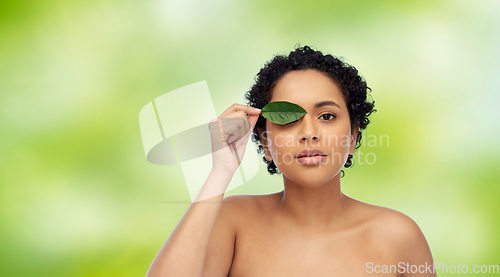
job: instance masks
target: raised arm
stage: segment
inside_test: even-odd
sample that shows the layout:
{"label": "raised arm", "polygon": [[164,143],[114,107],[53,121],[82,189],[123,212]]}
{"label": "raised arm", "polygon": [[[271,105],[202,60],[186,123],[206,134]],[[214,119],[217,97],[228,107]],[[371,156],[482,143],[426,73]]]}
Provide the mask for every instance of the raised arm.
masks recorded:
{"label": "raised arm", "polygon": [[[234,104],[229,108],[215,121],[211,121],[211,132],[213,165],[212,170],[197,196],[173,231],[159,251],[150,266],[146,276],[151,277],[163,276],[186,277],[202,276],[207,253],[214,228],[217,222],[216,234],[223,234],[222,238],[227,238],[223,233],[231,232],[231,224],[225,224],[226,215],[219,216],[223,200],[223,195],[243,157],[248,139],[261,111],[244,105]],[[220,265],[226,267],[228,272],[230,264],[222,255]],[[224,123],[224,119],[244,119],[244,121],[233,121],[229,120]],[[222,243],[230,243],[230,241],[216,240]],[[234,242],[229,247],[234,247]],[[225,249],[230,249],[226,244]],[[237,122],[245,124],[233,124]]]}

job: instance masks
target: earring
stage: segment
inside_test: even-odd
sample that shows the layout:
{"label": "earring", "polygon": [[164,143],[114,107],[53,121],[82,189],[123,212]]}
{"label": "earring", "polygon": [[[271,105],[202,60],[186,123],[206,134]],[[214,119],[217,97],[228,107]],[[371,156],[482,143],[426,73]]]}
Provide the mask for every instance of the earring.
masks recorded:
{"label": "earring", "polygon": [[360,147],[361,146],[360,142],[362,138],[362,132],[360,131],[357,136],[355,147],[356,149]]}
{"label": "earring", "polygon": [[350,160],[354,157],[352,156],[354,155],[350,154],[348,156],[347,162],[346,160],[345,167],[347,168],[351,166],[352,166],[352,160]]}

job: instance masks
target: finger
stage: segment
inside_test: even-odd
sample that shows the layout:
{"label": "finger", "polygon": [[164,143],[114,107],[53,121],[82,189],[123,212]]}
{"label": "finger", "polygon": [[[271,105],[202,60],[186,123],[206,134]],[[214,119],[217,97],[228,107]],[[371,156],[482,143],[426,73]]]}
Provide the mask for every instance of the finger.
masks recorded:
{"label": "finger", "polygon": [[245,125],[248,125],[246,129],[244,130],[242,134],[245,134],[250,131],[255,127],[256,123],[257,122],[260,115],[261,110],[258,110],[256,114],[249,114],[245,112],[242,110],[231,113],[231,116],[236,116],[234,117],[245,119]]}
{"label": "finger", "polygon": [[235,103],[224,112],[223,115],[231,114],[231,113],[235,112],[242,111],[248,114],[258,114],[261,112],[260,110],[253,107],[248,106]]}
{"label": "finger", "polygon": [[260,111],[259,114],[253,115],[249,115],[247,118],[248,122],[249,121],[251,128],[252,131],[254,129],[257,122],[259,118],[260,114]]}
{"label": "finger", "polygon": [[238,121],[238,125],[237,125],[229,131],[227,132],[230,133],[228,140],[227,138],[228,143],[233,143],[233,142],[238,140],[245,136],[245,135],[250,129],[250,124],[247,119],[243,119],[237,118],[239,119],[234,119]]}
{"label": "finger", "polygon": [[222,123],[221,127],[223,130],[224,134],[228,135],[235,134],[236,131],[243,126],[247,125],[248,124],[246,119],[241,118],[237,117],[239,118],[222,118],[220,119]]}

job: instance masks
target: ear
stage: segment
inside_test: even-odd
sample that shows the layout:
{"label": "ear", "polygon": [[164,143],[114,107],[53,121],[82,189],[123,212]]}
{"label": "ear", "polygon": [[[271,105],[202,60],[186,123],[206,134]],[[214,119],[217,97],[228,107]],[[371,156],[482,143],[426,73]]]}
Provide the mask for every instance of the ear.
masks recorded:
{"label": "ear", "polygon": [[359,133],[359,127],[356,127],[353,131],[351,135],[351,140],[349,153],[352,155],[354,154],[355,149],[356,145],[356,141]]}
{"label": "ear", "polygon": [[265,156],[266,160],[271,161],[272,159],[272,157],[268,146],[268,142],[266,138],[264,138],[262,129],[260,128],[257,129],[258,131],[261,143],[265,152]]}

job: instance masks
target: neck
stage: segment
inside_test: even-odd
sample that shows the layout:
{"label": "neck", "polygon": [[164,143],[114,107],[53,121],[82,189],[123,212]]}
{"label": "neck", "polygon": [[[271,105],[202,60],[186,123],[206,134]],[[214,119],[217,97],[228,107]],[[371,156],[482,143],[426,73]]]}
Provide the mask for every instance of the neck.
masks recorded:
{"label": "neck", "polygon": [[281,193],[281,199],[279,203],[279,209],[287,217],[291,219],[292,223],[304,228],[327,229],[334,227],[338,227],[345,222],[344,218],[346,202],[348,197],[341,192],[340,185],[340,174],[339,174],[324,184],[306,187],[308,186],[298,184],[284,176],[284,189]]}

